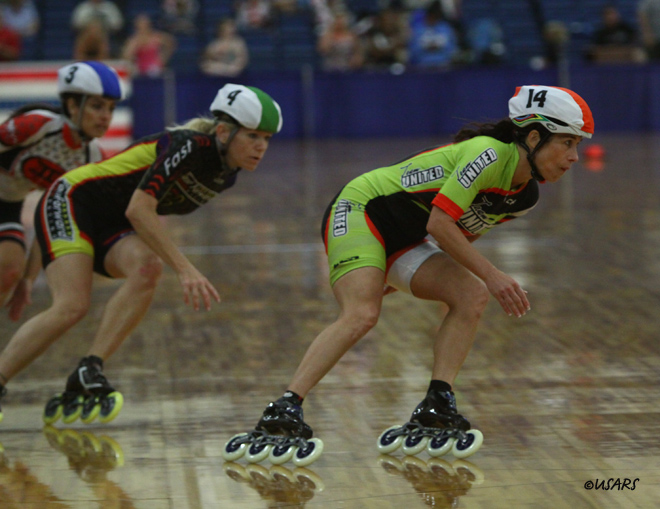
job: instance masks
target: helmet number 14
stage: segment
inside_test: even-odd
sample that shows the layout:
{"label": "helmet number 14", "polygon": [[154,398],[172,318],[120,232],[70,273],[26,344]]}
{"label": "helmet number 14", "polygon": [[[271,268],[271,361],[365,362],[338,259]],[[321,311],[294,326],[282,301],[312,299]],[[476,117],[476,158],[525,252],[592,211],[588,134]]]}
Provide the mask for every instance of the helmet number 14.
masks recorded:
{"label": "helmet number 14", "polygon": [[547,90],[540,90],[535,93],[534,89],[530,88],[529,93],[528,101],[526,105],[527,108],[533,107],[532,106],[533,101],[538,103],[538,107],[543,108],[544,104],[546,100]]}

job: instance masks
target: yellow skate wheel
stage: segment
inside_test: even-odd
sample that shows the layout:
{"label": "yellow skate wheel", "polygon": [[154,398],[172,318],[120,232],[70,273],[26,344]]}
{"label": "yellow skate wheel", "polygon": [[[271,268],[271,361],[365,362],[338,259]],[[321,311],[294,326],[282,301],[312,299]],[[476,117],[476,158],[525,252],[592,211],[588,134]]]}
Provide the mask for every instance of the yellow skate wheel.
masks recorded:
{"label": "yellow skate wheel", "polygon": [[62,397],[58,394],[53,397],[49,400],[45,406],[43,415],[42,416],[44,423],[48,425],[52,424],[61,418],[63,412]]}
{"label": "yellow skate wheel", "polygon": [[99,414],[101,410],[101,405],[99,397],[93,396],[85,400],[83,407],[82,413],[80,418],[82,423],[89,424],[94,421]]}
{"label": "yellow skate wheel", "polygon": [[82,412],[83,408],[84,399],[82,395],[76,397],[74,401],[66,404],[63,406],[62,415],[62,422],[66,424],[72,423],[79,418]]}
{"label": "yellow skate wheel", "polygon": [[102,398],[101,399],[101,406],[99,420],[102,423],[106,423],[111,421],[117,417],[123,406],[124,401],[123,396],[120,392],[115,391]]}

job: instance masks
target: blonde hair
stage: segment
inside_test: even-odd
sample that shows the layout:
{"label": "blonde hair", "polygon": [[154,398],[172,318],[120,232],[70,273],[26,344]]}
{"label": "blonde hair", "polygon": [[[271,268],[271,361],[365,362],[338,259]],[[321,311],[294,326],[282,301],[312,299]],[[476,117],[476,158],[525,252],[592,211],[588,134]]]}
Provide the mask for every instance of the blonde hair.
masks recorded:
{"label": "blonde hair", "polygon": [[169,131],[176,130],[180,130],[184,129],[197,131],[206,134],[213,134],[215,131],[219,123],[217,119],[208,117],[197,117],[186,122],[182,124],[176,124],[168,128]]}

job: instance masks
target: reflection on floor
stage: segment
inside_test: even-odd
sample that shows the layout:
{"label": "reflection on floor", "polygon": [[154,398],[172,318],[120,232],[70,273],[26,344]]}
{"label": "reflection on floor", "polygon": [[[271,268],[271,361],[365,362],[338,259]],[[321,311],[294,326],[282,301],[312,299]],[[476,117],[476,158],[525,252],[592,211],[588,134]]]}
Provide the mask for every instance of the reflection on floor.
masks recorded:
{"label": "reflection on floor", "polygon": [[[533,311],[521,319],[510,318],[491,300],[484,314],[474,347],[455,385],[459,410],[484,434],[484,446],[467,460],[402,455],[380,456],[375,443],[384,429],[405,422],[426,391],[431,365],[430,336],[444,313],[439,306],[396,293],[385,298],[380,323],[339,363],[305,401],[306,419],[326,445],[322,458],[305,468],[222,461],[221,448],[232,435],[252,429],[266,404],[281,394],[311,339],[336,316],[337,308],[327,284],[327,268],[319,233],[322,210],[343,184],[353,176],[444,140],[333,140],[304,143],[275,140],[262,166],[253,174],[241,175],[235,187],[191,216],[164,218],[177,243],[218,289],[224,302],[198,314],[184,307],[177,279],[167,270],[149,314],[121,350],[106,363],[105,374],[125,398],[125,406],[114,422],[43,427],[41,415],[47,399],[64,388],[65,380],[87,348],[103,306],[119,283],[97,278],[89,317],[9,384],[0,431],[0,507],[4,509],[119,507],[158,509],[313,507],[334,509],[452,507],[479,508],[648,508],[660,501],[660,440],[657,433],[660,359],[660,292],[660,144],[657,136],[598,136],[608,155],[596,164],[581,161],[559,184],[543,186],[540,204],[528,216],[506,224],[475,244],[497,267],[514,276],[529,293]],[[49,298],[43,279],[38,279],[30,314],[47,307]],[[0,315],[2,347],[18,326]]]}

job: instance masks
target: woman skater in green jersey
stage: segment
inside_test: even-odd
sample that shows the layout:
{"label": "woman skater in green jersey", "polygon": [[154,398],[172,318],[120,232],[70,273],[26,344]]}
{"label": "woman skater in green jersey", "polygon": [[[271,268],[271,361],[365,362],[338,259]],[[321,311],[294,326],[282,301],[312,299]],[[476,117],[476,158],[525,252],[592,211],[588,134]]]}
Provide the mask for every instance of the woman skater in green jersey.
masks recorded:
{"label": "woman skater in green jersey", "polygon": [[175,271],[183,290],[184,301],[196,310],[203,306],[209,310],[212,300],[220,301],[216,289],[178,249],[159,220],[159,215],[190,213],[235,183],[240,170],[254,171],[266,153],[272,135],[280,131],[282,124],[280,107],[270,96],[257,88],[228,84],[220,89],[210,108],[213,117],[193,119],[184,125],[140,139],[122,152],[103,162],[80,167],[57,180],[43,196],[35,214],[35,228],[53,301],[51,307],[25,323],[17,332],[0,355],[0,398],[7,382],[41,354],[55,341],[84,317],[89,310],[93,272],[126,280],[106,304],[97,332],[87,355],[68,379],[65,392],[51,399],[46,406],[44,419],[48,424],[62,417],[67,424],[79,418],[90,423],[99,413],[101,422],[112,420],[121,408],[123,397],[108,384],[102,372],[103,361],[112,355],[147,313],[165,262]]}
{"label": "woman skater in green jersey", "polygon": [[[437,333],[433,346],[434,361],[431,380],[425,399],[415,409],[408,424],[388,429],[377,441],[382,452],[394,451],[401,443],[413,455],[428,446],[429,454],[441,455],[453,447],[455,455],[465,457],[477,451],[483,439],[480,432],[470,429],[469,421],[457,413],[452,385],[472,345],[478,322],[491,294],[508,315],[520,317],[531,308],[526,293],[512,277],[500,271],[470,244],[496,225],[527,213],[538,201],[538,182],[557,182],[578,159],[577,146],[584,137],[591,138],[594,126],[591,111],[583,99],[570,90],[547,86],[519,86],[509,103],[509,117],[496,123],[461,129],[452,144],[424,151],[393,165],[368,172],[347,183],[330,205],[324,217],[323,234],[328,256],[332,289],[341,309],[337,320],[320,333],[309,347],[284,395],[267,407],[254,432],[236,436],[225,446],[225,459],[235,459],[245,452],[249,462],[268,457],[277,464],[292,457],[299,465],[319,456],[322,443],[312,437],[312,430],[303,420],[302,406],[303,399],[355,343],[374,327],[379,317],[385,286],[410,293],[419,298],[444,302],[449,310]],[[293,436],[287,441],[275,437],[283,434]],[[428,234],[438,243],[426,242]]]}

